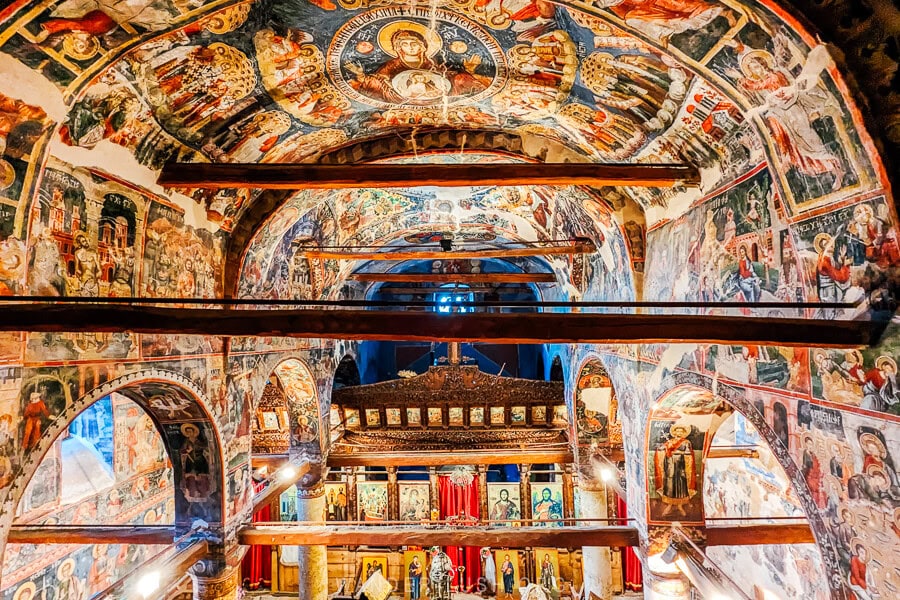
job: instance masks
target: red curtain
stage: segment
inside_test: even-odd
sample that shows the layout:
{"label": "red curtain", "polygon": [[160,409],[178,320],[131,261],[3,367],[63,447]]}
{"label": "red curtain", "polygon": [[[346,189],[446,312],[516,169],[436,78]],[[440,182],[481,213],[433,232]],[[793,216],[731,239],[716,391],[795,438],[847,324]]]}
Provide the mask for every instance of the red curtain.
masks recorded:
{"label": "red curtain", "polygon": [[[623,560],[623,576],[625,589],[633,591],[642,591],[642,565],[638,557],[633,548],[628,547],[624,549]],[[618,524],[623,526],[628,525],[627,518],[627,504],[621,497],[617,496],[617,513],[619,520]]]}
{"label": "red curtain", "polygon": [[[446,519],[464,515],[471,520],[480,518],[478,481],[475,477],[468,486],[459,486],[452,483],[448,475],[441,475],[439,479],[439,497],[440,519]],[[478,581],[481,576],[481,568],[480,547],[460,547],[452,546],[444,549],[450,558],[455,568],[465,565],[464,581],[458,580],[458,570],[453,582],[467,592],[477,588]]]}
{"label": "red curtain", "polygon": [[[242,581],[249,589],[254,590],[264,587],[271,587],[271,546],[254,545],[249,548],[242,561],[241,569]],[[253,522],[268,522],[272,520],[271,505],[267,505],[253,515]],[[254,482],[254,491],[257,492],[265,486]]]}

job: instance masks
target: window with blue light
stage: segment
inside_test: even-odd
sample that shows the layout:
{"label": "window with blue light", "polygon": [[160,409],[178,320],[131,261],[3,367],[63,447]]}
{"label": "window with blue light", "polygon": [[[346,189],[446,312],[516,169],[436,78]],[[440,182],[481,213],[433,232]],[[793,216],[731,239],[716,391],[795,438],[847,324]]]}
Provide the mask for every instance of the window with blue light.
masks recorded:
{"label": "window with blue light", "polygon": [[463,303],[469,303],[474,301],[474,294],[468,290],[468,286],[452,286],[452,289],[435,293],[435,308],[436,312],[445,314],[454,313],[463,313],[474,312],[475,307],[471,306],[459,306]]}

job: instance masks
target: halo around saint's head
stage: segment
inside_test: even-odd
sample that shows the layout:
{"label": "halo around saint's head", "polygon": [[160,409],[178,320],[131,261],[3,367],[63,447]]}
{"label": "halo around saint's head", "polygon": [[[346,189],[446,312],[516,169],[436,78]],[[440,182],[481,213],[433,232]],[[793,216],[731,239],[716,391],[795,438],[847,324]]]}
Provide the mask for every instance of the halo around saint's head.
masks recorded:
{"label": "halo around saint's head", "polygon": [[395,41],[405,33],[423,40],[426,46],[425,53],[427,57],[431,58],[441,50],[443,42],[438,34],[424,25],[416,22],[405,20],[400,20],[391,23],[383,27],[378,34],[378,42],[383,51],[393,57],[397,57],[398,53],[395,47]]}

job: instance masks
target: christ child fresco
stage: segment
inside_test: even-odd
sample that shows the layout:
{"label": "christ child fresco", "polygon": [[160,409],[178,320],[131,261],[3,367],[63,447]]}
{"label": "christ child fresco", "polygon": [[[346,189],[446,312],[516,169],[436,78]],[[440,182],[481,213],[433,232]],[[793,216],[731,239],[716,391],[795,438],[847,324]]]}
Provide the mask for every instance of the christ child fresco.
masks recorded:
{"label": "christ child fresco", "polygon": [[348,63],[345,67],[354,77],[351,86],[362,94],[384,102],[400,104],[430,104],[444,95],[451,97],[466,96],[482,92],[491,85],[491,78],[477,73],[483,57],[476,53],[462,60],[463,70],[435,59],[443,43],[438,35],[421,24],[409,21],[397,21],[382,28],[378,35],[378,41],[384,51],[393,57],[368,74],[359,63]]}

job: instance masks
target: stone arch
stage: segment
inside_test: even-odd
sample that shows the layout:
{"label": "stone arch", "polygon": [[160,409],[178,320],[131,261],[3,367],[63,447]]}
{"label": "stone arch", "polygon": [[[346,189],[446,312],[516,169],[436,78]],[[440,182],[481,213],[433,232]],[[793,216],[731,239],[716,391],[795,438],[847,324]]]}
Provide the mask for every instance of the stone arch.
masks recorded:
{"label": "stone arch", "polygon": [[577,371],[572,374],[574,382],[572,413],[578,447],[595,446],[599,444],[621,443],[621,426],[617,418],[618,402],[612,381],[606,368],[599,356],[589,356],[581,361]]}
{"label": "stone arch", "polygon": [[[646,453],[647,519],[649,528],[651,553],[662,550],[654,545],[654,528],[665,527],[676,521],[686,525],[702,525],[705,521],[702,509],[702,497],[698,493],[701,510],[699,521],[689,521],[679,516],[667,521],[653,519],[651,507],[652,484],[656,447],[653,446],[654,422],[671,423],[679,421],[686,403],[699,416],[714,417],[708,419],[710,424],[703,432],[701,467],[705,461],[710,441],[718,428],[731,412],[738,412],[753,425],[789,479],[793,490],[808,521],[824,565],[832,599],[844,600],[849,597],[840,568],[836,548],[826,532],[827,528],[801,470],[790,456],[787,448],[745,391],[740,388],[720,383],[707,376],[692,372],[680,371],[663,380],[657,402],[651,410],[647,423],[644,447]],[[679,394],[684,394],[685,403],[677,402]],[[656,433],[662,432],[662,425],[655,425]]]}
{"label": "stone arch", "polygon": [[323,452],[327,437],[322,435],[324,425],[319,403],[319,392],[314,372],[305,361],[297,358],[287,358],[276,365],[272,372],[277,379],[287,401],[290,423],[291,451],[299,451],[300,453],[318,455]]}
{"label": "stone arch", "polygon": [[586,489],[599,489],[606,486],[603,480],[602,470],[610,466],[609,457],[613,448],[623,444],[621,423],[618,419],[618,398],[606,362],[601,355],[591,352],[570,361],[568,371],[564,374],[566,383],[566,402],[568,410],[570,444],[576,457],[576,463],[579,476],[579,487]]}
{"label": "stone arch", "polygon": [[[23,458],[4,499],[0,516],[0,531],[5,549],[6,536],[23,493],[42,460],[60,434],[68,428],[76,417],[98,400],[116,392],[138,404],[147,414],[158,430],[172,463],[175,495],[175,523],[177,529],[187,530],[196,520],[202,520],[214,528],[221,527],[224,521],[224,458],[219,430],[206,407],[205,394],[191,380],[179,374],[158,369],[147,369],[110,380],[76,399],[67,402],[63,411],[43,430],[37,443]],[[30,394],[43,381],[63,382],[63,378],[46,373],[39,373],[23,384],[22,393]]]}

